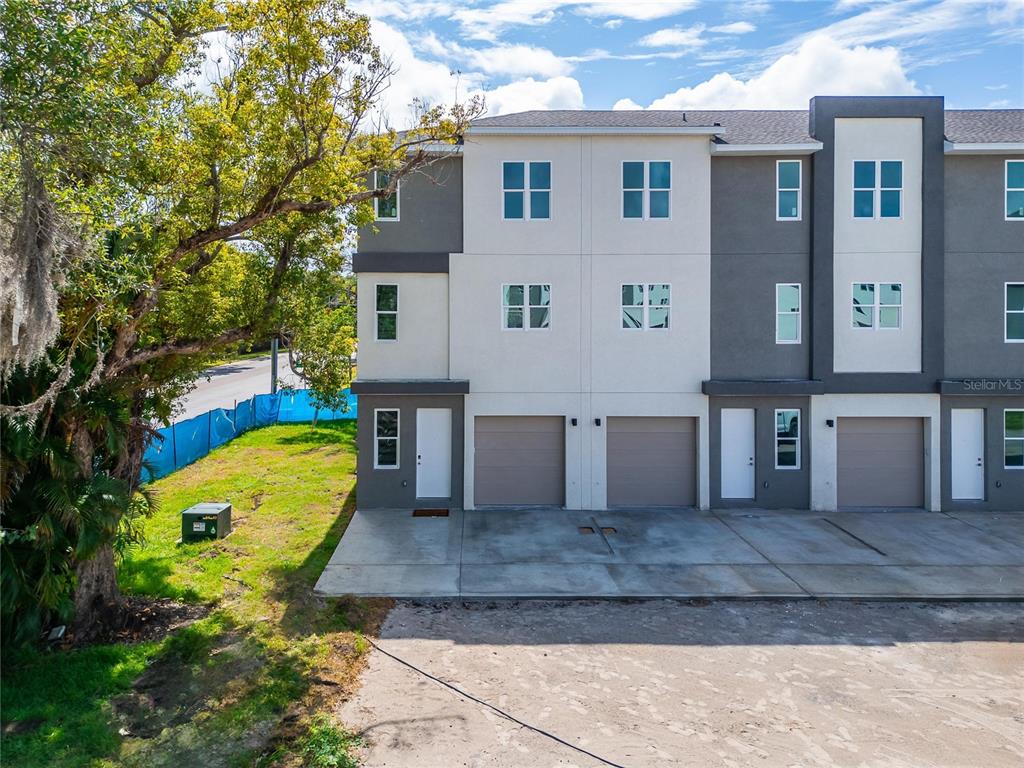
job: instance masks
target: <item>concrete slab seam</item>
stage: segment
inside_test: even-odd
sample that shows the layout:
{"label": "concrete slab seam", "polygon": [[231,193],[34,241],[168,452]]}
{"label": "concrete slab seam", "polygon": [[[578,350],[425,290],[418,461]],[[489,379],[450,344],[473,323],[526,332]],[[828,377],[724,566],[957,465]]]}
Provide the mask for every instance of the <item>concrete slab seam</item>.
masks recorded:
{"label": "concrete slab seam", "polygon": [[813,594],[805,588],[795,579],[787,573],[776,563],[769,558],[756,546],[719,516],[715,511],[710,512],[718,521],[732,532],[737,537],[749,546],[769,564],[776,568],[785,578],[792,582],[795,586],[809,596]]}

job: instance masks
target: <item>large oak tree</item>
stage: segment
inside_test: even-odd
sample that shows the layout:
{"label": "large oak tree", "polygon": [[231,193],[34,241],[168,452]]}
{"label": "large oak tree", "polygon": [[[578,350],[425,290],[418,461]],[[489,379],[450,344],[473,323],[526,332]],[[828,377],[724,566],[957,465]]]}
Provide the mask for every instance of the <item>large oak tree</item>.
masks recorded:
{"label": "large oak tree", "polygon": [[[372,221],[372,199],[392,194],[399,180],[431,163],[430,145],[455,142],[482,106],[475,102],[443,108],[418,105],[418,123],[400,135],[382,125],[375,106],[394,72],[371,40],[369,20],[346,9],[343,0],[139,0],[6,0],[0,11],[0,354],[3,473],[0,488],[3,531],[2,595],[5,639],[30,639],[48,621],[74,613],[79,634],[88,634],[123,613],[114,571],[116,547],[136,535],[135,520],[149,502],[137,486],[142,457],[155,423],[171,418],[171,405],[212,358],[249,339],[287,335],[315,365],[309,367],[312,387],[328,400],[343,382],[355,315],[343,257],[354,227]],[[373,188],[374,170],[386,170],[387,186]]]}

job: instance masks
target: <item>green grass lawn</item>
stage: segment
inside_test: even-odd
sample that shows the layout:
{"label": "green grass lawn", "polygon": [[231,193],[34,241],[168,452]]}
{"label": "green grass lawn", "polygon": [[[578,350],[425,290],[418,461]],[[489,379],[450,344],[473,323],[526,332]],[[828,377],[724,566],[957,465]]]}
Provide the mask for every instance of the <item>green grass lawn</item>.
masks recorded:
{"label": "green grass lawn", "polygon": [[[354,509],[355,423],[345,422],[280,425],[249,432],[194,464],[153,484],[159,508],[145,523],[146,546],[131,551],[120,567],[120,585],[127,594],[165,598],[211,606],[207,616],[159,641],[21,654],[5,663],[2,679],[3,721],[18,723],[18,732],[3,735],[2,755],[4,767],[155,766],[346,766],[354,739],[323,713],[353,686],[368,646],[362,633],[375,632],[388,607],[386,601],[328,600],[313,597],[312,588],[340,538]],[[178,546],[181,510],[202,500],[233,503],[233,532],[226,539]]]}

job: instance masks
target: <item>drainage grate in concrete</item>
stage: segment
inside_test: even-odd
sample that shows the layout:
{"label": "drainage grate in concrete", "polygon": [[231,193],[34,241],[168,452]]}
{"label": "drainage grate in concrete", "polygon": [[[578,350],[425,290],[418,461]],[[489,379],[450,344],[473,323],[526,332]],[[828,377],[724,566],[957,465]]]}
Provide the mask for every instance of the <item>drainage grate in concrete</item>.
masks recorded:
{"label": "drainage grate in concrete", "polygon": [[588,526],[579,526],[578,530],[580,534],[594,534],[596,530],[592,527]]}
{"label": "drainage grate in concrete", "polygon": [[601,533],[606,535],[613,534],[617,533],[617,530],[613,527],[601,527]]}
{"label": "drainage grate in concrete", "polygon": [[415,509],[412,513],[412,517],[449,517],[449,509]]}

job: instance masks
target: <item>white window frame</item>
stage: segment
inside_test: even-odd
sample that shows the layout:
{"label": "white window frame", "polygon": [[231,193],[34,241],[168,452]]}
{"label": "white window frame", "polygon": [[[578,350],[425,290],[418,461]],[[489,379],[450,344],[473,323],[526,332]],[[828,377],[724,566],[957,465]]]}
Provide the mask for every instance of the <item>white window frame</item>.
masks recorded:
{"label": "white window frame", "polygon": [[[802,159],[776,160],[776,181],[775,220],[782,222],[802,221]],[[798,185],[796,189],[797,197],[797,215],[794,217],[781,217],[779,214],[779,203],[780,193],[784,191],[790,192],[795,190],[789,189],[783,190],[780,185],[780,171],[782,163],[796,163],[798,167]]]}
{"label": "white window frame", "polygon": [[[902,302],[904,296],[903,283],[899,281],[885,280],[881,281],[856,281],[851,283],[850,326],[855,331],[867,332],[874,331],[899,331],[903,329],[904,306]],[[854,308],[853,299],[855,286],[862,285],[874,285],[873,297],[875,302],[871,305],[872,311],[872,325],[868,327],[857,326],[853,319],[853,312]],[[881,304],[881,293],[880,289],[882,285],[899,285],[901,304]],[[881,327],[879,310],[884,308],[899,307],[899,324],[895,327]]]}
{"label": "white window frame", "polygon": [[1009,217],[1009,194],[1011,191],[1018,192],[1024,192],[1024,187],[1009,187],[1009,165],[1012,163],[1020,163],[1024,164],[1024,160],[1018,159],[1006,159],[1004,166],[1004,220],[1012,222],[1024,222],[1024,217]]}
{"label": "white window frame", "polygon": [[[401,431],[401,412],[399,408],[374,408],[374,469],[385,470],[400,469]],[[378,433],[378,412],[392,412],[396,414],[395,425],[396,423],[396,437],[381,437]],[[381,440],[395,440],[395,465],[383,465],[379,464],[379,444]]]}
{"label": "white window frame", "polygon": [[[499,161],[499,177],[501,181],[501,192],[499,202],[502,221],[514,222],[537,221],[545,222],[553,219],[552,192],[554,177],[554,164],[551,160],[539,159],[530,160],[507,159]],[[524,167],[524,186],[522,190],[504,188],[504,165],[508,163],[522,163]],[[547,163],[549,167],[549,188],[533,190],[530,185],[530,163]],[[521,192],[523,196],[523,218],[506,218],[504,202],[506,192]],[[548,216],[540,218],[532,217],[531,193],[535,191],[548,193]]]}
{"label": "white window frame", "polygon": [[[395,193],[396,213],[396,217],[381,217],[379,213],[379,204],[384,200],[376,197],[373,200],[375,221],[386,222],[396,222],[400,221],[401,207],[400,197],[401,179],[399,179],[396,185]],[[374,189],[379,188],[379,175],[384,171],[374,170]]]}
{"label": "white window frame", "polygon": [[1024,338],[1020,339],[1010,339],[1008,335],[1009,327],[1009,316],[1012,314],[1024,314],[1024,310],[1011,310],[1009,307],[1009,286],[1020,286],[1024,287],[1024,282],[1011,281],[1004,283],[1004,315],[1003,319],[1004,337],[1004,342],[1013,344],[1016,343],[1024,343]]}
{"label": "white window frame", "polygon": [[[374,340],[379,343],[397,343],[400,336],[399,320],[400,298],[400,288],[398,283],[376,283],[374,286]],[[382,286],[395,288],[395,310],[381,310],[378,306],[378,288]],[[380,315],[395,315],[395,339],[383,339],[379,337],[379,319]]]}
{"label": "white window frame", "polygon": [[[641,281],[641,282],[620,283],[618,297],[619,311],[617,319],[619,330],[626,332],[667,332],[673,330],[672,310],[674,301],[672,283],[664,281]],[[633,286],[638,285],[643,286],[643,323],[641,328],[624,327],[622,321],[623,311],[628,308],[633,309],[638,308],[634,305],[622,305],[622,289],[627,286]],[[667,328],[661,327],[651,327],[649,318],[651,305],[649,301],[650,288],[652,285],[667,286],[669,290],[669,305],[653,305],[657,308],[668,309],[668,316],[669,324]]]}
{"label": "white window frame", "polygon": [[1009,412],[1024,412],[1024,409],[1016,408],[1005,408],[1003,411],[1003,469],[1013,471],[1023,471],[1024,467],[1008,466],[1006,462],[1007,454],[1006,448],[1008,442],[1012,441],[1024,443],[1024,438],[1012,437],[1007,437],[1006,430],[1006,417]]}
{"label": "white window frame", "polygon": [[[801,449],[802,433],[802,412],[800,408],[776,408],[774,412],[775,446],[774,451],[775,469],[781,471],[800,470],[802,465],[802,453]],[[780,438],[778,435],[778,418],[780,413],[795,411],[797,415],[797,435],[795,438],[791,437]],[[796,449],[796,462],[795,466],[780,466],[779,461],[779,449],[780,441],[794,442]]]}
{"label": "white window frame", "polygon": [[[620,184],[619,203],[620,221],[671,221],[673,208],[673,189],[675,177],[672,160],[621,160],[619,178]],[[650,163],[667,163],[669,167],[670,179],[669,189],[651,189],[650,184]],[[644,167],[643,188],[625,188],[623,181],[624,167],[625,163],[642,163]],[[668,217],[650,217],[649,194],[653,192],[668,192]],[[642,195],[642,217],[625,217],[624,193],[628,191],[633,192],[640,191]]]}
{"label": "white window frame", "polygon": [[[551,330],[552,323],[553,293],[550,283],[544,282],[540,283],[502,283],[500,290],[501,319],[501,330],[515,333],[522,332],[546,332]],[[538,286],[547,287],[550,301],[548,305],[530,305],[529,290],[531,286]],[[530,328],[530,308],[546,308],[548,312],[548,325],[544,327]],[[505,303],[506,288],[517,286],[523,288],[524,301],[523,305],[509,305]],[[508,308],[523,308],[523,328],[512,328],[507,325],[507,312]]]}
{"label": "white window frame", "polygon": [[[778,345],[797,345],[802,343],[802,283],[776,283],[775,288],[775,340]],[[782,287],[796,287],[798,294],[798,307],[796,312],[782,312],[778,309],[779,295],[779,289]],[[797,336],[796,340],[782,340],[779,336],[779,318],[783,315],[793,315],[794,313],[797,318]]]}
{"label": "white window frame", "polygon": [[[905,164],[902,159],[891,158],[884,160],[872,160],[860,159],[852,161],[851,168],[851,178],[853,193],[851,197],[851,204],[850,215],[855,221],[890,220],[895,221],[902,220],[904,216],[904,176]],[[901,187],[882,187],[881,170],[881,162],[899,162],[901,167]],[[881,191],[899,191],[900,215],[895,217],[881,215]],[[856,186],[856,163],[873,163],[875,167],[875,182],[872,188]],[[857,191],[873,191],[873,217],[856,217],[856,195]]]}

